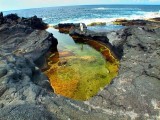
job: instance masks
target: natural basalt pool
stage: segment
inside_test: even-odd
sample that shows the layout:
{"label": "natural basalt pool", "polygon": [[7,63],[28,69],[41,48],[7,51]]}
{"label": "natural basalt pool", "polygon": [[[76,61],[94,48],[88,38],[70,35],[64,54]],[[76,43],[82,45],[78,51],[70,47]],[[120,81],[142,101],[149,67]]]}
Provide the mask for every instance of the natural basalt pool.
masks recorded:
{"label": "natural basalt pool", "polygon": [[119,62],[112,55],[108,48],[101,44],[97,42],[92,41],[88,42],[88,44],[79,43],[75,43],[73,39],[69,35],[60,33],[56,30],[54,28],[50,28],[46,30],[50,32],[58,39],[58,52],[57,52],[50,54],[48,58],[47,57],[47,62],[49,67],[44,73],[49,77],[51,85],[54,90],[55,93],[70,98],[77,100],[87,100],[95,95],[108,84],[110,83],[113,78],[117,76]]}

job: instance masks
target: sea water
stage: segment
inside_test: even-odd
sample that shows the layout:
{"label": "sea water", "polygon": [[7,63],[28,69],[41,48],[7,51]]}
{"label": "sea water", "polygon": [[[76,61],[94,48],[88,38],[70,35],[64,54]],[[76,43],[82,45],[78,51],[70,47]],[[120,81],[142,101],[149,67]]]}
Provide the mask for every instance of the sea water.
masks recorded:
{"label": "sea water", "polygon": [[86,5],[84,6],[70,6],[56,7],[42,8],[30,9],[11,11],[5,11],[4,14],[12,13],[16,13],[20,16],[26,17],[30,17],[34,15],[36,15],[39,17],[43,18],[43,20],[49,24],[51,24],[55,25],[59,23],[77,23],[82,22],[86,24],[87,25],[93,22],[106,22],[106,25],[104,26],[89,27],[89,29],[96,30],[97,32],[102,31],[108,31],[113,30],[120,29],[123,27],[121,26],[117,26],[112,24],[113,21],[120,18],[129,19],[144,19],[149,18],[160,17],[160,5]]}

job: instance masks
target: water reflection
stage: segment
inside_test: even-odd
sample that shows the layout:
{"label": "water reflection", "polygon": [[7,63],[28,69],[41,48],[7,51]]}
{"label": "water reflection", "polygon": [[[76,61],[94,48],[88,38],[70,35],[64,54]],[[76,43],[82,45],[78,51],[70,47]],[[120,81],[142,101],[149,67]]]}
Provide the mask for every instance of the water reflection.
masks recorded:
{"label": "water reflection", "polygon": [[[45,71],[45,74],[49,77],[50,81],[51,84],[55,91],[55,93],[60,94],[67,97],[78,100],[87,100],[93,96],[96,95],[99,90],[104,88],[117,74],[118,70],[118,62],[111,54],[111,53],[108,48],[96,42],[90,41],[86,42],[88,44],[76,43],[74,41],[69,35],[60,33],[52,28],[51,27],[48,31],[53,33],[54,37],[56,37],[57,38],[59,43],[58,48],[58,52],[53,53],[48,57],[48,61],[49,69]],[[91,45],[92,47],[88,46]]]}

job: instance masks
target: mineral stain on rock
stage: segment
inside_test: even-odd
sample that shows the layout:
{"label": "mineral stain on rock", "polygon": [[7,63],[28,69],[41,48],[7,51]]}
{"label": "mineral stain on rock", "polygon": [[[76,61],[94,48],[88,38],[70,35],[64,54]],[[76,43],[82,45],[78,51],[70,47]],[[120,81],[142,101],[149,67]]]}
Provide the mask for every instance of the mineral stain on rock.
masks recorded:
{"label": "mineral stain on rock", "polygon": [[110,84],[111,80],[117,75],[118,71],[118,67],[119,63],[117,59],[113,56],[109,49],[103,45],[97,42],[91,41],[87,41],[89,42],[85,44],[79,43],[75,43],[72,38],[68,35],[60,33],[56,30],[52,29],[48,29],[48,31],[52,32],[57,39],[58,37],[59,41],[58,51],[57,53],[53,53],[48,57],[48,61],[49,69],[44,72],[49,78],[50,80],[51,85],[54,90],[55,93],[70,98],[77,100],[82,100],[84,101],[89,99],[95,95],[108,84]]}

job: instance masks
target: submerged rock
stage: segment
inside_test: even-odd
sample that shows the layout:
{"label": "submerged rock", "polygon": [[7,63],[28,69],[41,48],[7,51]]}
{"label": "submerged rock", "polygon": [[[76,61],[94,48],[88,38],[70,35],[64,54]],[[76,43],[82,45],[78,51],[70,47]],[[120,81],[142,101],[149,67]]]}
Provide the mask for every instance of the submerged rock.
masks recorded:
{"label": "submerged rock", "polygon": [[60,51],[59,53],[59,57],[65,57],[74,56],[75,54],[73,52],[69,51]]}
{"label": "submerged rock", "polygon": [[88,26],[105,26],[106,24],[106,22],[93,22],[87,25]]}

